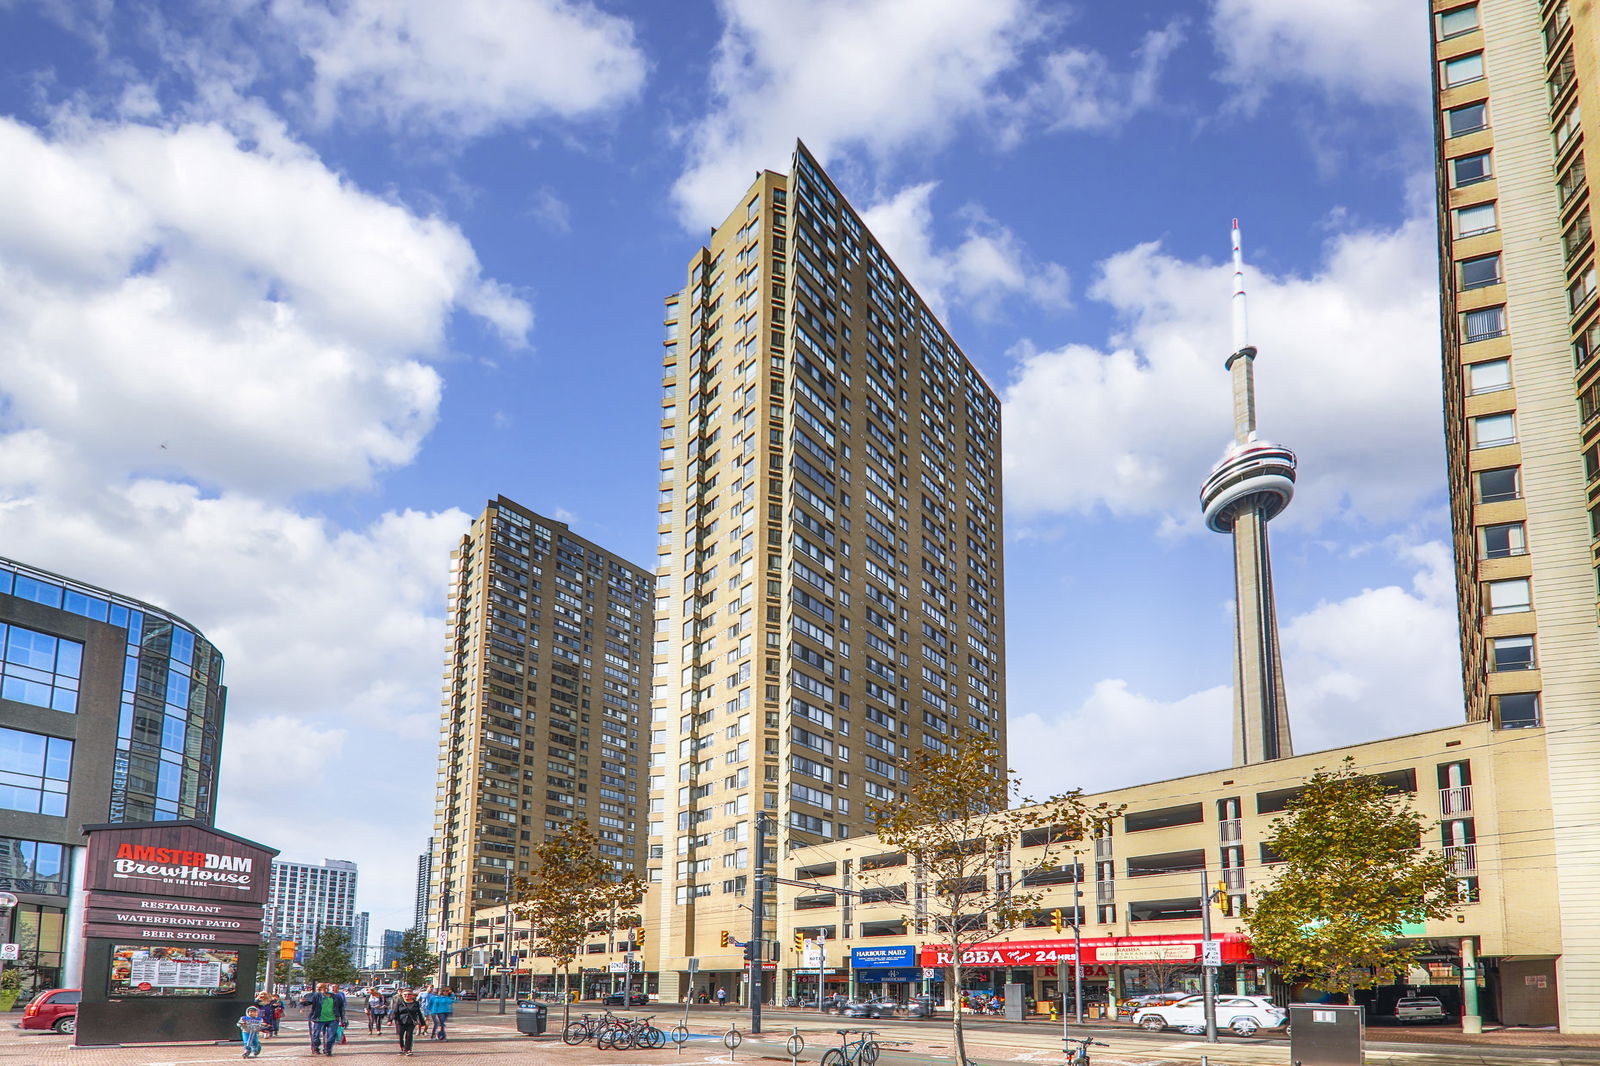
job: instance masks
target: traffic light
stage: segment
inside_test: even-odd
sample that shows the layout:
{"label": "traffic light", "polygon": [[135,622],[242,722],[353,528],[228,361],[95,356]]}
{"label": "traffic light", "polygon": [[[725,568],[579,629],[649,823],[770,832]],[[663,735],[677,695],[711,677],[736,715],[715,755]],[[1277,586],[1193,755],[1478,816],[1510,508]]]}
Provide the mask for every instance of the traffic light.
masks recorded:
{"label": "traffic light", "polygon": [[280,960],[294,960],[296,952],[296,942],[292,940],[280,940],[278,956]]}
{"label": "traffic light", "polygon": [[753,956],[753,951],[751,943],[747,943],[743,949],[742,958],[747,962],[751,961]]}
{"label": "traffic light", "polygon": [[795,930],[793,937],[794,948],[797,953],[803,953],[805,944],[805,933],[801,930]]}
{"label": "traffic light", "polygon": [[1213,897],[1217,902],[1222,915],[1226,917],[1232,917],[1232,899],[1228,892],[1226,883],[1219,881],[1216,885]]}
{"label": "traffic light", "polygon": [[633,939],[636,949],[642,950],[644,946],[646,938],[646,931],[642,926],[633,930]]}
{"label": "traffic light", "polygon": [[1052,911],[1051,921],[1051,925],[1054,931],[1058,933],[1062,932],[1063,928],[1063,916],[1060,908],[1057,908]]}
{"label": "traffic light", "polygon": [[722,930],[720,933],[720,946],[724,948],[728,947],[730,943],[730,933],[726,930]]}

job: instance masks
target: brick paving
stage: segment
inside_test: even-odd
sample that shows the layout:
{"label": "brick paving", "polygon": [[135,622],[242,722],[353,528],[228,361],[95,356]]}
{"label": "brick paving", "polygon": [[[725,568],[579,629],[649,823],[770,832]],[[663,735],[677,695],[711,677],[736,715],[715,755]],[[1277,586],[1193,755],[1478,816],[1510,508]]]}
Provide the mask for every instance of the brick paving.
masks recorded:
{"label": "brick paving", "polygon": [[[731,1010],[690,1012],[688,1025],[695,1035],[680,1052],[671,1045],[656,1051],[603,1052],[590,1045],[567,1047],[554,1034],[534,1039],[516,1033],[514,1015],[500,1016],[492,1010],[458,1012],[448,1041],[417,1040],[413,1056],[403,1057],[391,1032],[370,1036],[359,1026],[334,1053],[350,1066],[386,1066],[403,1062],[420,1066],[431,1060],[452,1066],[548,1063],[561,1066],[738,1066],[790,1061],[782,1046],[792,1024],[799,1026],[808,1044],[800,1062],[814,1064],[824,1049],[837,1045],[836,1029],[870,1027],[878,1023],[780,1011],[767,1014],[764,1037],[746,1039],[731,1057],[719,1039],[729,1022],[748,1025],[748,1012]],[[1470,1038],[1452,1029],[1380,1027],[1368,1030],[1369,1043],[1408,1043],[1416,1050],[1369,1049],[1367,1062],[1412,1066],[1481,1063],[1498,1058],[1490,1050],[1499,1046],[1523,1061],[1545,1063],[1567,1061],[1600,1062],[1600,1036],[1565,1035],[1546,1030],[1501,1029]],[[183,1066],[239,1062],[240,1044],[131,1045],[107,1048],[75,1048],[67,1036],[14,1029],[8,1020],[0,1025],[0,1066]],[[1096,1066],[1175,1066],[1209,1059],[1212,1066],[1287,1066],[1289,1049],[1285,1045],[1227,1039],[1217,1046],[1193,1038],[1155,1042],[1121,1028],[1095,1033],[1113,1047],[1094,1051]],[[1059,1028],[1042,1025],[991,1029],[980,1025],[967,1036],[969,1057],[980,1062],[1059,1066]],[[883,1023],[881,1039],[904,1039],[908,1044],[884,1055],[882,1066],[918,1066],[949,1061],[953,1057],[947,1019],[926,1023]],[[283,1035],[267,1042],[259,1061],[284,1066],[322,1064],[325,1058],[311,1055],[304,1022],[286,1025]],[[1528,1049],[1568,1048],[1573,1054],[1528,1058]],[[669,1026],[681,1016],[676,1010],[656,1015],[656,1022]],[[552,1028],[559,1030],[560,1011],[551,1011]]]}

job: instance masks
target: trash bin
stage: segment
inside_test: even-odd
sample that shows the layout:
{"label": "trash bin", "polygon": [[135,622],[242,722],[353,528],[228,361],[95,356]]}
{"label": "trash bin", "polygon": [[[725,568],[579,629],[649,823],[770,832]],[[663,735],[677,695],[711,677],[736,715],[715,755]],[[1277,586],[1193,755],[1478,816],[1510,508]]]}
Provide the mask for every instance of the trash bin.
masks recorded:
{"label": "trash bin", "polygon": [[547,1032],[548,1010],[545,1004],[527,1000],[517,1002],[516,1016],[517,1028],[521,1034],[534,1036],[543,1035]]}

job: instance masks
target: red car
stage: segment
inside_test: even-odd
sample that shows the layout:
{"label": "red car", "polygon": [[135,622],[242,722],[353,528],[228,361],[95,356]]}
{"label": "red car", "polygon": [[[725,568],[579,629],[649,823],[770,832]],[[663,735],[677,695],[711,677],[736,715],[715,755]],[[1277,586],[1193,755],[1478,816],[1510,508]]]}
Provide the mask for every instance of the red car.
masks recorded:
{"label": "red car", "polygon": [[53,1029],[58,1033],[71,1034],[75,1032],[77,1007],[81,997],[80,989],[51,989],[39,993],[25,1008],[18,1027],[25,1030]]}

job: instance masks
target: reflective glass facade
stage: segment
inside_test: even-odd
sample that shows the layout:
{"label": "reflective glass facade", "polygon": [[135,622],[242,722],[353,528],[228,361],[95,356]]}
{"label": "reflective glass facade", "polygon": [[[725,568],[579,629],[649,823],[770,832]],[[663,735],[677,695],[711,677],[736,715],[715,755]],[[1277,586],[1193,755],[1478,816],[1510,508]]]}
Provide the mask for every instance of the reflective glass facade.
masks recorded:
{"label": "reflective glass facade", "polygon": [[[198,818],[210,822],[214,815],[214,791],[224,712],[223,658],[213,645],[182,620],[149,605],[0,558],[0,592],[126,629],[127,642],[118,720],[114,777],[109,813],[112,822]],[[4,671],[5,698],[66,710],[76,710],[77,688],[75,644],[15,626],[7,626]],[[9,649],[15,643],[20,650],[15,658]],[[47,703],[39,703],[48,686]]]}

